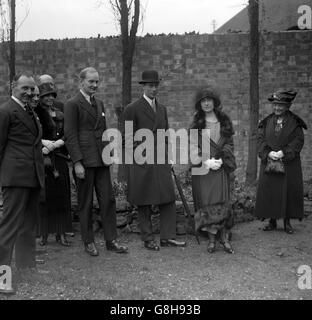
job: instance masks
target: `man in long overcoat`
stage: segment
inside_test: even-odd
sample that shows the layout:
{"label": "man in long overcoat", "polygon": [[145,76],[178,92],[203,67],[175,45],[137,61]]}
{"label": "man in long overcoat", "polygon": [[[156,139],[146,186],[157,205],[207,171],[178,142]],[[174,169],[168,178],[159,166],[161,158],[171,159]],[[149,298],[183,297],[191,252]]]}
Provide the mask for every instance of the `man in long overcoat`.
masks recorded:
{"label": "man in long overcoat", "polygon": [[36,222],[38,210],[40,190],[44,187],[44,170],[41,139],[42,132],[40,123],[37,116],[28,105],[35,88],[35,83],[33,77],[25,74],[16,76],[13,82],[11,99],[0,107],[0,126],[1,130],[0,139],[0,183],[2,187],[3,197],[3,216],[0,220],[0,265],[10,265],[14,246],[15,244],[15,263],[17,268],[30,268],[35,267],[35,248],[36,244],[35,233]]}
{"label": "man in long overcoat", "polygon": [[86,252],[92,256],[98,256],[98,250],[95,246],[92,219],[93,191],[95,189],[103,225],[104,237],[106,241],[106,248],[117,253],[123,253],[127,252],[128,248],[119,244],[116,240],[117,236],[116,225],[116,203],[112,186],[109,166],[104,163],[102,157],[102,152],[105,145],[102,139],[103,133],[106,129],[106,120],[104,106],[103,102],[94,96],[97,90],[99,81],[99,74],[94,68],[88,67],[81,71],[80,76],[80,91],[71,99],[65,104],[64,123],[65,143],[71,158],[73,162],[78,190],[78,200],[82,239],[84,243]]}
{"label": "man in long overcoat", "polygon": [[[132,204],[138,206],[138,214],[141,237],[144,242],[144,245],[147,249],[159,251],[159,247],[154,239],[151,220],[152,206],[158,206],[160,213],[160,246],[186,246],[185,242],[176,240],[176,222],[175,195],[173,181],[171,173],[171,167],[169,163],[159,164],[153,161],[155,163],[137,163],[135,156],[133,164],[127,165],[127,179],[128,201]],[[140,143],[133,140],[131,135],[126,134],[127,121],[133,125],[133,137],[139,129],[148,129],[154,139],[154,160],[157,160],[157,140],[156,138],[158,129],[168,129],[168,120],[166,108],[157,101],[156,97],[160,80],[157,71],[151,70],[143,71],[140,83],[143,87],[143,95],[137,100],[126,107],[123,114],[123,118],[125,125],[123,134],[125,149],[133,145],[133,154],[135,155],[135,149],[139,147]],[[167,149],[167,144],[162,146]],[[164,157],[168,160],[168,156]],[[143,158],[145,156],[143,151]]]}
{"label": "man in long overcoat", "polygon": [[[291,235],[294,231],[290,223],[291,218],[302,219],[304,214],[303,205],[303,181],[300,154],[304,144],[304,135],[303,130],[308,128],[301,118],[289,110],[289,109],[297,93],[291,90],[279,90],[270,96],[269,99],[273,106],[273,113],[262,120],[259,125],[258,146],[261,163],[255,210],[256,216],[263,219],[270,218],[269,224],[264,227],[264,231],[270,231],[276,229],[277,225],[276,220],[281,218],[284,219],[284,230]],[[270,159],[274,161],[282,161],[285,169],[285,173],[266,173],[265,169]]]}

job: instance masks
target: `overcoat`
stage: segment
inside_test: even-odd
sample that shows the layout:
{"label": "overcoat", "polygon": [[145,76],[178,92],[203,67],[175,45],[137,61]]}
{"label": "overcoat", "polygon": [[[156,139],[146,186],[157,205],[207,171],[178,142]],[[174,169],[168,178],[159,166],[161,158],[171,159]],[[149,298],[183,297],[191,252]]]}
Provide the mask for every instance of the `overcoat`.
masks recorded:
{"label": "overcoat", "polygon": [[103,133],[106,129],[106,120],[104,106],[103,102],[95,97],[97,111],[89,104],[80,91],[76,96],[66,102],[64,113],[64,121],[65,143],[73,163],[79,162],[80,160],[85,167],[100,167],[104,165],[102,158],[102,152],[106,142],[101,141]]}
{"label": "overcoat", "polygon": [[[303,180],[300,153],[304,144],[304,137],[303,130],[308,128],[302,119],[290,111],[287,111],[285,124],[277,137],[274,131],[276,121],[276,117],[273,113],[260,122],[258,133],[258,154],[261,160],[259,179],[256,200],[255,215],[260,218],[302,218],[304,213],[303,206]],[[267,162],[268,155],[270,151],[278,151],[282,150],[284,154],[283,160],[285,168],[285,174],[264,173]]]}
{"label": "overcoat", "polygon": [[[216,115],[218,120],[220,123],[220,137],[219,141],[215,142],[203,131],[199,128],[199,136],[198,145],[190,138],[190,152],[195,160],[198,156],[199,165],[194,165],[197,166],[202,165],[202,162],[213,157],[216,159],[222,159],[223,164],[219,170],[210,170],[207,174],[201,175],[192,175],[192,188],[195,211],[210,205],[220,204],[224,204],[230,201],[230,175],[236,168],[236,163],[234,153],[234,145],[233,138],[234,132],[231,120],[229,118],[225,113],[219,111]],[[208,155],[203,153],[202,148],[202,139],[208,140],[210,147],[210,154]]]}
{"label": "overcoat", "polygon": [[[147,164],[149,163],[139,164],[133,161],[133,164],[126,165],[127,179],[128,201],[132,204],[141,206],[146,205],[156,205],[169,203],[175,201],[175,194],[170,164],[166,160],[164,164]],[[156,161],[157,155],[157,129],[168,129],[168,120],[166,108],[156,101],[156,114],[143,95],[141,98],[127,106],[124,111],[123,116],[123,121],[131,121],[133,124],[133,137],[139,129],[149,129],[153,135],[154,141],[154,158]],[[126,152],[133,143],[133,154],[138,146],[143,142],[133,142],[133,138],[129,135],[125,135],[125,128],[123,128],[123,142]],[[167,140],[163,149],[165,158],[168,159],[168,142]]]}
{"label": "overcoat", "polygon": [[0,182],[3,187],[44,187],[44,170],[41,139],[42,131],[38,117],[34,113],[34,120],[22,109],[20,105],[11,98],[9,101],[0,107],[0,126],[1,130],[0,139]]}

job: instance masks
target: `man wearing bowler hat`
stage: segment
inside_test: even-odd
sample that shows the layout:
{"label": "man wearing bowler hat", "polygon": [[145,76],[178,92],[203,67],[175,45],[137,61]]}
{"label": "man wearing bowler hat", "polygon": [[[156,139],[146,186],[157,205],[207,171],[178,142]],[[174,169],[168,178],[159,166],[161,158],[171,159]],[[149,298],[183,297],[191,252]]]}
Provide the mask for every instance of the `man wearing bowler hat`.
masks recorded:
{"label": "man wearing bowler hat", "polygon": [[[176,222],[175,195],[173,182],[171,172],[171,166],[168,161],[164,164],[150,163],[141,164],[136,162],[135,156],[132,164],[128,166],[127,179],[128,201],[132,204],[138,206],[139,225],[145,248],[152,250],[158,251],[159,247],[154,238],[151,220],[152,206],[158,206],[160,213],[160,246],[167,246],[184,247],[186,243],[175,239],[176,233]],[[168,120],[166,108],[156,100],[160,79],[157,71],[153,70],[143,71],[141,81],[138,82],[142,84],[143,94],[140,98],[126,107],[123,114],[123,118],[126,127],[128,121],[131,121],[133,125],[133,137],[139,129],[149,129],[154,138],[154,159],[157,159],[157,142],[156,138],[158,129],[168,129]],[[131,136],[123,133],[123,141],[126,149],[133,144],[133,149],[135,149],[143,142],[130,141]],[[165,151],[165,158],[168,158],[167,151]],[[164,150],[168,150],[166,142]]]}

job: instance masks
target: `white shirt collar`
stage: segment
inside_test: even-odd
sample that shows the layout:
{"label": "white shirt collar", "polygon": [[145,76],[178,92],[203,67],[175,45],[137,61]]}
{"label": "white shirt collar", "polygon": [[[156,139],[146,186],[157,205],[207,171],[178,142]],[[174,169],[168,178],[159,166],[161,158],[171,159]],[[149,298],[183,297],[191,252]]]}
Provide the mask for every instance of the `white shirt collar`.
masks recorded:
{"label": "white shirt collar", "polygon": [[12,95],[11,98],[18,104],[24,109],[22,110],[26,110],[25,106],[26,105],[19,100],[19,99]]}
{"label": "white shirt collar", "polygon": [[87,94],[81,89],[80,90],[81,94],[82,94],[87,101],[87,102],[91,104],[90,96]]}
{"label": "white shirt collar", "polygon": [[156,103],[155,98],[153,99],[151,99],[144,94],[143,95],[143,96],[150,105],[152,106],[152,105],[153,100],[155,104]]}

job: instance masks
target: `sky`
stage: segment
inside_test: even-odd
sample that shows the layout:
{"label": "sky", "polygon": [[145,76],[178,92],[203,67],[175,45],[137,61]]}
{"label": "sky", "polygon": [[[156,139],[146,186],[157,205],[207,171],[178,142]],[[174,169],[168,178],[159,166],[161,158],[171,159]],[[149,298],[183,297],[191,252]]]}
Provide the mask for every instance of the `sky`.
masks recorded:
{"label": "sky", "polygon": [[[109,4],[109,0],[16,0],[17,6],[16,8],[18,29],[16,37],[17,41],[25,41],[43,39],[84,38],[97,37],[99,33],[102,37],[119,34],[118,25]],[[209,33],[213,32],[213,21],[215,20],[217,29],[219,27],[241,10],[248,4],[248,0],[141,0],[142,10],[144,17],[137,34],[139,36],[143,36],[147,33],[154,34],[167,33],[176,33],[181,34],[194,31],[201,33]],[[98,4],[102,1],[102,5]]]}

